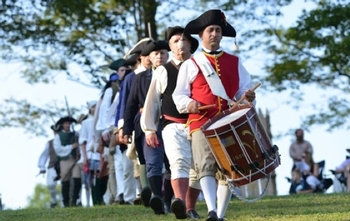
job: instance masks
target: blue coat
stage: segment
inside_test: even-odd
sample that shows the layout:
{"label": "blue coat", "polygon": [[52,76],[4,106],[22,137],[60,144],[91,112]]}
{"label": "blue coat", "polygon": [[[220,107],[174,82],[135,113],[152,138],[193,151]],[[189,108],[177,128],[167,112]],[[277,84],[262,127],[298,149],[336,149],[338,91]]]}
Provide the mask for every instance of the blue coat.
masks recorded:
{"label": "blue coat", "polygon": [[132,82],[123,117],[124,118],[123,135],[131,135],[133,130],[135,131],[135,139],[139,137],[143,132],[140,125],[140,116],[141,118],[140,110],[144,105],[146,97],[151,81],[152,77],[152,73],[151,69],[147,69],[146,71],[142,72],[135,76]]}

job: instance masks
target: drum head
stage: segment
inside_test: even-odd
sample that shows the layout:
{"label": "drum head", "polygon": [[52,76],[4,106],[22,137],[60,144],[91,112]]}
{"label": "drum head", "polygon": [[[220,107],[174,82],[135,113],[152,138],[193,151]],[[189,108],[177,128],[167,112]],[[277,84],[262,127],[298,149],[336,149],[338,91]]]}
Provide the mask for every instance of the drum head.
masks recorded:
{"label": "drum head", "polygon": [[224,125],[226,125],[234,121],[245,114],[251,109],[248,108],[244,108],[246,109],[241,109],[235,112],[229,114],[223,117],[212,124],[208,126],[207,130],[211,130],[216,129]]}

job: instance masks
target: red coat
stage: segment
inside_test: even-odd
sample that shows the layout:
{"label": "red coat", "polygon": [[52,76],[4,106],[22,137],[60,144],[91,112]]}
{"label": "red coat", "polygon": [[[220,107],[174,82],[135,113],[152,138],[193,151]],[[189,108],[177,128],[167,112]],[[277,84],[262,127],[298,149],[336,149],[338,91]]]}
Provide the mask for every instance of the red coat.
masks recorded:
{"label": "red coat", "polygon": [[[216,104],[216,107],[208,109],[202,111],[198,114],[189,114],[187,125],[189,125],[190,129],[190,133],[200,129],[203,124],[214,116],[220,113],[220,112],[229,108],[227,101],[219,97],[212,94],[210,87],[205,78],[200,68],[199,71],[195,79],[192,83],[191,88],[191,98],[199,102],[202,106],[205,105]],[[216,56],[214,55],[205,54],[208,59],[216,72],[219,76],[225,89],[228,96],[233,99],[235,95],[239,88],[239,73],[238,69],[239,65],[239,59],[235,56],[224,52]],[[191,59],[195,62],[195,61],[192,57]]]}

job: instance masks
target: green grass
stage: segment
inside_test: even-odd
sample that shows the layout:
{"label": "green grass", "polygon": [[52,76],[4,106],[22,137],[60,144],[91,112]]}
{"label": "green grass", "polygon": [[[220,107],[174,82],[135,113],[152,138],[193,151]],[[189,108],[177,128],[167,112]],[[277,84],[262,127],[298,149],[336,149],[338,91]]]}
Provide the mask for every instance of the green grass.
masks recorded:
{"label": "green grass", "polygon": [[[322,221],[329,220],[333,221],[337,220],[350,220],[350,195],[346,193],[340,194],[317,194],[271,197],[266,197],[254,203],[246,203],[237,199],[231,200],[226,216],[227,221],[241,221],[250,220],[254,221],[267,220],[289,221],[293,220],[300,221],[313,221],[318,220]],[[102,221],[127,221],[131,220],[142,221],[146,220],[163,221],[167,221],[176,220],[175,216],[171,214],[159,216],[160,215],[154,215],[151,209],[140,206],[127,206],[115,205],[113,206],[98,206],[90,208],[70,208],[40,209],[5,210],[0,212],[0,221],[11,221],[29,220],[42,221],[77,221],[81,220]],[[207,212],[205,202],[199,202],[196,209],[203,218],[200,220],[205,220]]]}

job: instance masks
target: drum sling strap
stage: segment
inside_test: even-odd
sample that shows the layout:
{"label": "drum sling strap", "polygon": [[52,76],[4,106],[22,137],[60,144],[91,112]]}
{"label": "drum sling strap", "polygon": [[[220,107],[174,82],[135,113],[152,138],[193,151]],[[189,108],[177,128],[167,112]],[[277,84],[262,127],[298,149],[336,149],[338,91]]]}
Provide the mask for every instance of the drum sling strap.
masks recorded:
{"label": "drum sling strap", "polygon": [[193,59],[195,61],[202,72],[213,94],[222,98],[226,100],[230,106],[234,103],[233,100],[229,98],[226,92],[221,80],[216,72],[205,55],[203,54],[205,53],[201,53],[194,56]]}

